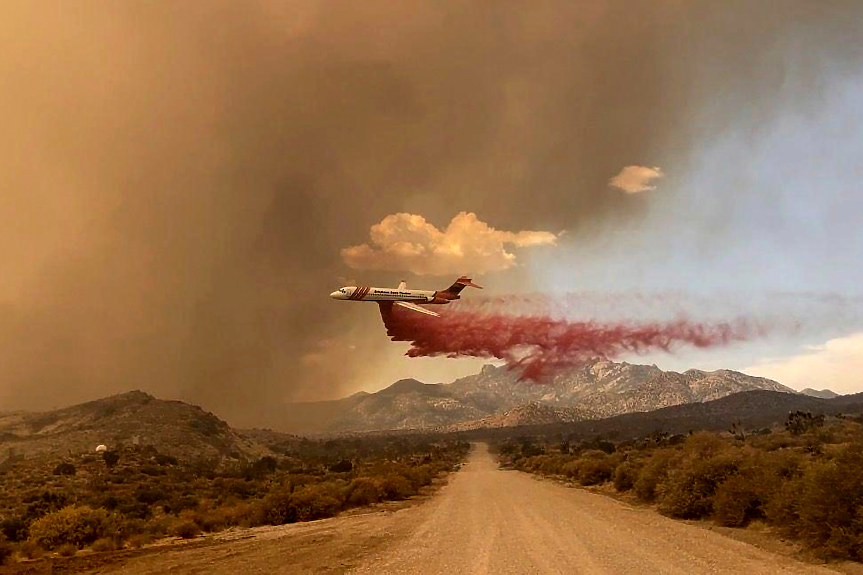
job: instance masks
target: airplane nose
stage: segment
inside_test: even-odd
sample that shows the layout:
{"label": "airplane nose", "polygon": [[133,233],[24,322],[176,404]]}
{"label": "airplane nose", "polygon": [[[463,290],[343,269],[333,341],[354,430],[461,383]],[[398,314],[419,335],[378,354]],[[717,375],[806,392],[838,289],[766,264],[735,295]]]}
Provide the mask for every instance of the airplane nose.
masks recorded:
{"label": "airplane nose", "polygon": [[333,292],[330,295],[331,298],[336,299],[340,299],[340,296],[341,294],[338,290]]}

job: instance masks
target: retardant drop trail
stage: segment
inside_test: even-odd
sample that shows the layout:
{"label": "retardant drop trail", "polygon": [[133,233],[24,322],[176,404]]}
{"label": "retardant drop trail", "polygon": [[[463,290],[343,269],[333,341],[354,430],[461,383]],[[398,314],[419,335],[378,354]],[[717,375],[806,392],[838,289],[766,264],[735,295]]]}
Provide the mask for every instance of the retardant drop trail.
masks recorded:
{"label": "retardant drop trail", "polygon": [[381,314],[391,340],[411,342],[407,355],[412,357],[444,355],[450,357],[467,356],[503,359],[510,368],[522,370],[521,380],[539,381],[560,369],[576,365],[592,357],[612,359],[626,353],[644,353],[652,351],[673,351],[676,346],[687,345],[702,348],[725,345],[764,334],[765,328],[743,319],[730,322],[702,323],[683,319],[667,322],[621,323],[576,322],[544,316],[517,316],[481,313],[452,309],[442,313],[442,317],[430,317],[402,311],[385,304],[381,306]]}

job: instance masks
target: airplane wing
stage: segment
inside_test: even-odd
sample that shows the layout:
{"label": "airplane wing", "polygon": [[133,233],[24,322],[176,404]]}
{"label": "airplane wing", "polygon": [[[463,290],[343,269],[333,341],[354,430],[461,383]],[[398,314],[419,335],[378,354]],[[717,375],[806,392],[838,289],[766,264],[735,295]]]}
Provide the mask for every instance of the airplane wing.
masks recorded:
{"label": "airplane wing", "polygon": [[403,301],[395,301],[394,304],[405,308],[425,314],[437,317],[440,317],[440,314],[426,309],[412,303]]}

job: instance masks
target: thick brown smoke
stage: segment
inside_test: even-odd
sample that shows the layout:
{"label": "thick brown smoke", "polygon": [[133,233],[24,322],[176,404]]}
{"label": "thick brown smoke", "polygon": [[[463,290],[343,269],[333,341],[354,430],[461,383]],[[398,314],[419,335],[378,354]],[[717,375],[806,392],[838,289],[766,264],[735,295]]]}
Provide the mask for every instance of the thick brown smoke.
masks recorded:
{"label": "thick brown smoke", "polygon": [[643,353],[659,350],[669,352],[682,345],[706,348],[748,339],[766,332],[765,327],[743,319],[731,322],[701,323],[682,319],[668,322],[624,323],[575,322],[543,316],[515,316],[496,313],[484,314],[456,309],[441,312],[441,317],[432,317],[401,309],[388,304],[381,304],[381,314],[390,337],[395,341],[408,341],[412,346],[406,354],[412,357],[445,355],[449,357],[467,356],[502,359],[512,369],[520,369],[522,380],[540,381],[560,369],[570,367],[593,357],[612,359],[626,353]]}
{"label": "thick brown smoke", "polygon": [[[370,338],[356,338],[357,352],[347,353],[346,331],[379,334],[377,313],[335,305],[326,296],[346,273],[374,285],[395,285],[402,275],[345,270],[339,250],[368,240],[369,226],[398,211],[420,214],[439,227],[464,210],[499,229],[604,233],[609,221],[625,225],[647,211],[649,198],[609,189],[608,178],[632,163],[666,168],[668,182],[694,149],[740,118],[755,128],[789,107],[806,111],[817,104],[825,72],[859,68],[860,2],[785,1],[781,10],[769,3],[587,0],[500,1],[416,0],[357,2],[326,0],[39,2],[6,0],[0,8],[0,409],[43,409],[137,388],[202,404],[238,425],[278,422],[278,406],[286,400],[331,398],[385,383],[371,369],[363,382],[355,374],[387,359],[392,348]],[[523,270],[502,271],[515,290],[536,288]]]}

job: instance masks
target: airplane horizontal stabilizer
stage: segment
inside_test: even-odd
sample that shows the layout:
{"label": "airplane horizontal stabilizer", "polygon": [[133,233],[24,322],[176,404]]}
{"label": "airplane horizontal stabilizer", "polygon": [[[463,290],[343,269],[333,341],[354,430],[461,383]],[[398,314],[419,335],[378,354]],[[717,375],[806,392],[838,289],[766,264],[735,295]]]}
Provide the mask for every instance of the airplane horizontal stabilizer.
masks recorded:
{"label": "airplane horizontal stabilizer", "polygon": [[395,301],[394,304],[414,311],[437,317],[440,317],[440,314],[426,309],[415,304],[409,302],[401,301]]}

